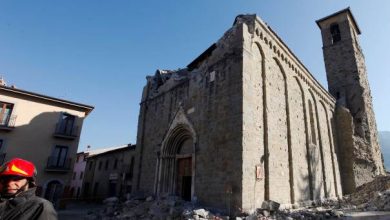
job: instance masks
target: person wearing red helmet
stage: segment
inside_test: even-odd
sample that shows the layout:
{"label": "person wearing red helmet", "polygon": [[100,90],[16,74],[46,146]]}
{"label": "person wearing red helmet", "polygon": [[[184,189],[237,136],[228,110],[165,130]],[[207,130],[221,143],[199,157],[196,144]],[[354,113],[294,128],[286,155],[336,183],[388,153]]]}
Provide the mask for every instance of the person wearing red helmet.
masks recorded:
{"label": "person wearing red helmet", "polygon": [[3,164],[0,168],[0,220],[4,219],[11,220],[57,220],[57,215],[52,204],[48,201],[35,195],[36,187],[35,180],[37,172],[33,163],[19,158],[15,158]]}

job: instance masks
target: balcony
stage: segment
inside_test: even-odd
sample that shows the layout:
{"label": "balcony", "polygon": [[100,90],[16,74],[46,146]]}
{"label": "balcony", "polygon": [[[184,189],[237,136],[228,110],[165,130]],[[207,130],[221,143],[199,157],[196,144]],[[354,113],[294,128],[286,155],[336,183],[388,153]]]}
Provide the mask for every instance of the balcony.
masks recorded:
{"label": "balcony", "polygon": [[67,172],[71,170],[71,158],[50,157],[49,157],[47,161],[47,164],[45,170],[51,172]]}
{"label": "balcony", "polygon": [[55,131],[53,135],[54,137],[59,138],[73,140],[78,137],[79,127],[77,126],[67,126],[63,123],[58,123],[57,122]]}
{"label": "balcony", "polygon": [[1,118],[0,119],[0,130],[5,131],[10,131],[14,129],[15,127],[16,115],[6,115]]}

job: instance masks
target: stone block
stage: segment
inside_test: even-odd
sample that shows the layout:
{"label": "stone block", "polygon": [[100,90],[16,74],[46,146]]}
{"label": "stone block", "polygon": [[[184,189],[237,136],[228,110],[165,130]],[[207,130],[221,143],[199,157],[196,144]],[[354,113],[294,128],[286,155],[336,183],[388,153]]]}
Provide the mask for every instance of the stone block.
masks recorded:
{"label": "stone block", "polygon": [[261,208],[269,211],[277,211],[279,209],[280,205],[280,204],[276,202],[271,200],[266,200],[268,201],[263,201]]}

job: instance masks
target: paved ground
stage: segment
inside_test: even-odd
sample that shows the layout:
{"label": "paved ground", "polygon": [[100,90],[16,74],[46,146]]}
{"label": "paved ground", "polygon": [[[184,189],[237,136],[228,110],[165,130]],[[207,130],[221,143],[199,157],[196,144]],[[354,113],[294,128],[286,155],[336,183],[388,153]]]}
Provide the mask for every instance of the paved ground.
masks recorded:
{"label": "paved ground", "polygon": [[103,207],[103,205],[101,204],[92,203],[80,202],[72,202],[68,204],[67,205],[65,209],[63,209],[57,210],[59,220],[74,220],[83,219],[84,215],[85,217],[89,211],[97,210]]}
{"label": "paved ground", "polygon": [[[95,211],[100,209],[105,206],[101,204],[82,202],[78,201],[74,201],[68,203],[65,209],[57,210],[59,220],[77,220],[82,219],[91,211]],[[390,220],[390,212],[382,212],[378,211],[376,212],[346,212],[344,217],[337,219],[344,220]]]}
{"label": "paved ground", "polygon": [[347,220],[389,220],[390,218],[390,212],[378,211],[369,211],[365,212],[350,212],[345,213],[345,217],[342,219]]}

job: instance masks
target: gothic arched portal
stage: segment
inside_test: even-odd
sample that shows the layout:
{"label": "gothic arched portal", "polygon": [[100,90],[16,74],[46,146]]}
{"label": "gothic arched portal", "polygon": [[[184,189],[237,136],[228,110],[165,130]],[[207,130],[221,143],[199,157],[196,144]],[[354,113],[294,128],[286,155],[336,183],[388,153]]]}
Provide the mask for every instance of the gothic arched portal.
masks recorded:
{"label": "gothic arched portal", "polygon": [[159,196],[166,195],[174,195],[179,196],[185,200],[190,201],[194,193],[195,155],[196,136],[193,128],[182,110],[179,110],[169,129],[168,133],[163,140],[157,165],[158,175],[157,174],[156,192]]}

